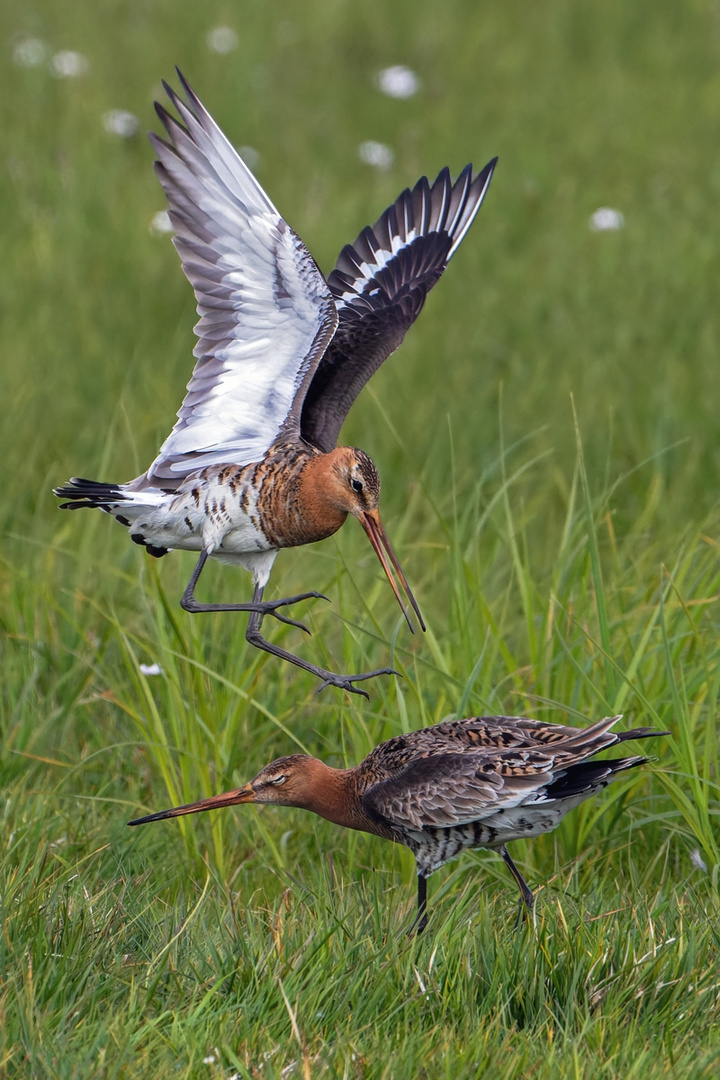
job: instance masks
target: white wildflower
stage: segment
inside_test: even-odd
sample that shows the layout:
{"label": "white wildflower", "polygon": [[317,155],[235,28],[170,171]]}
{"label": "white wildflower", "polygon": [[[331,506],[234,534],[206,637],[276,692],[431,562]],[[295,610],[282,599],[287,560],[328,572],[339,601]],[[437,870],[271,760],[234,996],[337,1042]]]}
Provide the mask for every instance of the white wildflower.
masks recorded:
{"label": "white wildflower", "polygon": [[690,860],[694,868],[706,873],[708,869],[707,865],[703,859],[698,848],[694,848],[690,853]]}
{"label": "white wildflower", "polygon": [[249,145],[245,145],[237,148],[241,157],[250,170],[254,172],[259,164],[260,160],[260,154],[256,149]]}
{"label": "white wildflower", "polygon": [[361,143],[358,148],[358,155],[361,161],[376,168],[383,170],[389,169],[392,165],[394,161],[394,154],[391,148],[384,144],[373,140],[368,140]]}
{"label": "white wildflower", "polygon": [[147,677],[163,675],[163,670],[157,662],[150,664],[139,663],[139,669],[142,674]]}
{"label": "white wildflower", "polygon": [[601,207],[592,214],[589,220],[589,226],[592,231],[616,231],[624,228],[625,220],[623,214],[619,211],[608,207]]}
{"label": "white wildflower", "polygon": [[139,126],[139,118],[127,110],[118,109],[114,109],[105,112],[103,115],[103,125],[106,132],[123,138],[130,138],[137,133]]}
{"label": "white wildflower", "polygon": [[149,226],[149,230],[152,235],[158,236],[170,234],[175,231],[167,211],[163,210],[155,213],[151,219]]}
{"label": "white wildflower", "polygon": [[25,67],[36,67],[40,65],[45,61],[48,51],[47,45],[40,39],[33,37],[28,37],[19,41],[13,48],[13,60],[18,66]]}
{"label": "white wildflower", "polygon": [[206,37],[206,42],[209,49],[218,54],[227,54],[235,50],[238,45],[238,35],[233,29],[227,26],[221,25],[210,30]]}
{"label": "white wildflower", "polygon": [[71,50],[63,50],[53,55],[50,62],[50,66],[53,74],[60,78],[75,78],[84,75],[89,69],[89,59],[79,52]]}
{"label": "white wildflower", "polygon": [[420,87],[420,81],[418,77],[411,69],[404,65],[394,65],[378,72],[376,76],[376,83],[380,90],[388,96],[398,99],[407,99],[415,95]]}

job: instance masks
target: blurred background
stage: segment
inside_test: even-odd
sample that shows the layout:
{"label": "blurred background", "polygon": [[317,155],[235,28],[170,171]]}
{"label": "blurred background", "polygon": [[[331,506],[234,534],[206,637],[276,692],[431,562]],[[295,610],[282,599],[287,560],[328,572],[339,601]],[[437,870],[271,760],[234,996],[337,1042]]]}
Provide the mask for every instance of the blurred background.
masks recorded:
{"label": "blurred background", "polygon": [[[127,818],[243,783],[270,758],[300,748],[338,764],[356,762],[380,739],[454,713],[522,712],[566,722],[621,710],[631,722],[671,728],[660,771],[605,795],[604,810],[584,808],[553,837],[518,847],[520,865],[540,878],[563,866],[580,890],[596,887],[598,865],[634,878],[625,845],[634,821],[634,854],[657,888],[683,890],[690,879],[716,887],[715,777],[717,768],[719,400],[720,9],[716,2],[543,0],[539,2],[321,0],[185,4],[163,0],[32,0],[0,7],[0,305],[3,402],[0,593],[3,667],[0,757],[9,876],[51,904],[81,863],[96,906],[138,904],[150,922],[148,956],[174,932],[151,921],[157,895],[171,907],[207,874],[240,890],[243,906],[278,904],[290,878],[334,843],[337,872],[355,885],[371,861],[382,868],[381,924],[399,901],[392,882],[413,877],[407,856],[297,815],[240,813],[127,835]],[[314,680],[245,647],[243,616],[186,616],[177,603],[195,558],[179,552],[155,564],[102,514],[58,514],[50,489],[73,475],[124,482],[145,469],[172,425],[192,368],[194,300],[171,243],[146,131],[159,128],[152,101],[164,99],[162,78],[177,87],[177,65],[326,273],[342,248],[420,176],[500,160],[479,216],[402,347],[363,390],[341,438],[370,452],[382,476],[384,521],[428,622],[428,635],[410,638],[365,539],[352,522],[329,542],[278,557],[268,595],[319,589],[333,601],[307,610],[312,639],[273,625],[269,636],[316,662],[351,671],[393,662],[405,679],[374,681],[369,704],[329,690],[316,697]],[[246,599],[248,575],[217,565],[203,575],[203,599]],[[447,871],[446,907],[459,884],[488,873],[504,901],[496,860],[471,857]],[[120,881],[144,881],[133,900],[116,895]],[[132,952],[117,924],[117,949]],[[596,861],[576,861],[591,844]]]}

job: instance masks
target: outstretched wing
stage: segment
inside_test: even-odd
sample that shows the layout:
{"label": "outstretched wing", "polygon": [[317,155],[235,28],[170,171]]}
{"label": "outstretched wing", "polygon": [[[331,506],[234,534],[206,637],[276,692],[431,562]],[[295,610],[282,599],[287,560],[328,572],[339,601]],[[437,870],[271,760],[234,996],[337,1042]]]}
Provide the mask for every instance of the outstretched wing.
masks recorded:
{"label": "outstretched wing", "polygon": [[345,246],[328,281],[339,312],[339,327],[311,380],[302,408],[301,419],[302,437],[326,453],[335,446],[344,419],[359,392],[382,363],[400,344],[423,306],[427,293],[436,283],[475,218],[490,183],[497,159],[493,159],[473,180],[471,164],[466,167],[453,185],[447,168],[443,169],[431,186],[425,176],[411,190],[405,190],[372,228],[365,228],[353,245]]}
{"label": "outstretched wing", "polygon": [[165,84],[165,88],[183,123],[179,123],[158,103],[155,107],[171,141],[149,135],[159,157],[155,169],[169,201],[169,214],[176,233],[174,243],[195,293],[200,320],[194,331],[200,339],[194,351],[197,361],[176,423],[142,482],[173,489],[189,473],[212,464],[245,464],[261,459],[285,424],[289,434],[299,434],[299,410],[306,386],[337,325],[336,305],[326,283],[305,245],[284,221],[250,171],[178,71],[188,100],[183,101]]}

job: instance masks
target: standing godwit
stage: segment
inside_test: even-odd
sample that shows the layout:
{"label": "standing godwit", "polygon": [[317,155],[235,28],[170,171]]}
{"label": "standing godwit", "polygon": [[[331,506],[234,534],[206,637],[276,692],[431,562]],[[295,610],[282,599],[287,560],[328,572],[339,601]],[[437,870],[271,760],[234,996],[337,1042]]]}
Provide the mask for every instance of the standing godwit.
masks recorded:
{"label": "standing godwit", "polygon": [[[369,538],[412,631],[413,626],[392,573],[392,565],[424,631],[422,616],[382,525],[378,509],[380,481],[372,460],[361,450],[336,445],[341,426],[356,396],[385,359],[398,347],[476,216],[493,174],[496,158],[474,178],[469,164],[454,184],[446,167],[431,185],[424,176],[342,252],[326,281],[302,241],[285,221],[179,72],[187,101],[163,85],[183,124],[155,103],[170,141],[149,135],[159,157],[155,169],[168,198],[175,245],[198,302],[196,364],[174,427],[147,472],[125,484],[107,484],[75,477],[54,493],[68,502],[60,508],[96,507],[113,515],[150,554],[159,558],[175,547],[201,553],[180,604],[189,612],[249,611],[246,640],[340,688],[365,694],[352,683],[392,671],[387,668],[355,675],[336,675],[268,642],[259,632],[265,614],[306,630],[302,624],[279,613],[278,608],[321,595],[315,591],[271,602],[261,599],[278,549],[319,541],[338,531],[349,513],[358,519]],[[193,592],[208,557],[242,565],[253,574],[254,594],[251,603],[202,604]]]}
{"label": "standing godwit", "polygon": [[499,851],[519,887],[522,905],[530,912],[535,898],[505,847],[512,840],[537,836],[556,827],[566,813],[615,780],[619,772],[646,763],[645,756],[587,761],[603,749],[631,740],[666,734],[645,727],[618,733],[609,730],[621,717],[608,718],[583,729],[517,717],[495,716],[453,720],[393,738],[377,746],[359,765],[349,769],[331,768],[312,756],[297,754],[272,761],[241,789],[130,821],[131,826],[241,803],[263,803],[303,808],[344,827],[367,832],[408,846],[416,858],[418,885],[416,927],[420,932],[426,926],[427,876],[469,848],[487,848]]}

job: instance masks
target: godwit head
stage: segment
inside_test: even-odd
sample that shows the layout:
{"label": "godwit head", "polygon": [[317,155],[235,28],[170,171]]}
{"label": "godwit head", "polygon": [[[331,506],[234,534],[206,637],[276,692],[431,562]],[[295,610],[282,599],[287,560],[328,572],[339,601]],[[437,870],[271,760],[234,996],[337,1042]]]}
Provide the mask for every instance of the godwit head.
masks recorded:
{"label": "godwit head", "polygon": [[357,519],[366,533],[376,553],[411,630],[413,625],[393,575],[393,568],[424,632],[425,626],[420,610],[384,528],[379,513],[380,479],[372,459],[362,449],[340,445],[329,453],[312,458],[303,469],[300,479],[300,488],[304,515],[308,520],[317,521],[319,529],[327,522],[338,528],[349,514]]}
{"label": "godwit head", "polygon": [[242,804],[264,804],[279,805],[308,810],[337,824],[352,827],[353,800],[346,790],[345,781],[351,770],[336,769],[309,755],[295,754],[276,759],[264,767],[254,778],[241,788],[189,804],[156,813],[129,823],[135,825]]}

